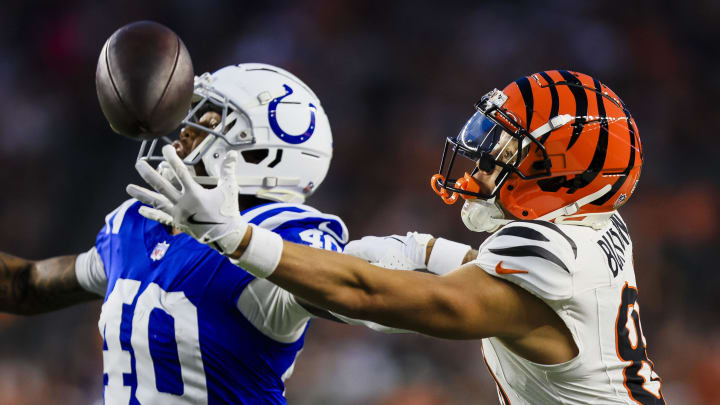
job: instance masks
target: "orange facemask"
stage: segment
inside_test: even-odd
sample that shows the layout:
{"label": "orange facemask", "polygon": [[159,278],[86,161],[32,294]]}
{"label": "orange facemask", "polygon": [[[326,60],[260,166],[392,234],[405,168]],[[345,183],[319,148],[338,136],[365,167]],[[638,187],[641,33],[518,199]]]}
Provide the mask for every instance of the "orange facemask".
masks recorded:
{"label": "orange facemask", "polygon": [[[451,195],[446,188],[442,187],[439,188],[438,183],[445,183],[445,178],[442,174],[438,173],[431,177],[431,187],[436,194],[439,195],[446,204],[451,205],[455,203],[459,196],[466,200],[476,199],[476,197],[453,191]],[[465,172],[463,177],[457,180],[454,185],[454,188],[465,191],[477,193],[480,191],[480,187],[477,182],[469,173]]]}

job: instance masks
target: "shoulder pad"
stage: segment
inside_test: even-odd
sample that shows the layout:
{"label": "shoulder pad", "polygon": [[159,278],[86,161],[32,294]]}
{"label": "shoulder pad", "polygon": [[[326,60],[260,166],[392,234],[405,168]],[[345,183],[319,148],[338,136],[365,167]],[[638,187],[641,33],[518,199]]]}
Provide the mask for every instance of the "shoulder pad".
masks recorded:
{"label": "shoulder pad", "polygon": [[577,247],[574,241],[556,225],[545,221],[516,221],[507,225],[485,241],[479,250],[477,259],[473,262],[491,275],[505,279],[518,285],[543,299],[554,300],[566,299],[572,297],[572,276],[575,270],[574,266],[577,255]]}
{"label": "shoulder pad", "polygon": [[115,209],[105,216],[105,226],[102,228],[101,233],[110,234],[118,234],[127,214],[130,212],[137,212],[139,208],[142,204],[136,199],[128,199]]}

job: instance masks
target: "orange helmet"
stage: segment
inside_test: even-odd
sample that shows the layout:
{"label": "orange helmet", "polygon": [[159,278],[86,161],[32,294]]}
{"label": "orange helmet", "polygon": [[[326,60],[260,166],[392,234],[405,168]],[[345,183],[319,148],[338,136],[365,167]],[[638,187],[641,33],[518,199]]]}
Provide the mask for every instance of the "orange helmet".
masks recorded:
{"label": "orange helmet", "polygon": [[[439,173],[432,177],[431,186],[450,205],[460,196],[466,199],[486,199],[497,198],[507,212],[520,219],[541,219],[561,221],[580,221],[594,214],[612,212],[626,202],[634,191],[640,175],[643,155],[637,126],[627,107],[613,91],[596,79],[585,74],[563,70],[551,70],[530,75],[512,82],[501,91],[496,89],[485,95],[475,106],[477,111],[466,124],[457,137],[447,139]],[[501,169],[491,193],[481,193],[470,174],[450,178],[458,154],[476,162],[476,170],[491,171],[499,165]],[[516,154],[510,159],[502,159],[497,150],[503,137],[508,139],[504,147],[511,143]],[[450,149],[450,160],[446,159]]]}

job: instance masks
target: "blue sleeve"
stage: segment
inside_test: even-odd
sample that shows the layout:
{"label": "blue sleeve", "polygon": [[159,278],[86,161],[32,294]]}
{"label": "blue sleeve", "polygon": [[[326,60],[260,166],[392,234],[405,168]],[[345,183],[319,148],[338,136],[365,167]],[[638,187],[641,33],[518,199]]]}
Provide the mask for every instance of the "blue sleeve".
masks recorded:
{"label": "blue sleeve", "polygon": [[342,252],[348,241],[347,229],[340,219],[336,217],[338,219],[327,220],[327,217],[317,221],[306,219],[299,221],[289,221],[278,227],[272,230],[279,234],[285,240],[318,248],[338,252]]}
{"label": "blue sleeve", "polygon": [[281,229],[276,229],[275,232],[281,235],[284,240],[317,248],[339,252],[343,251],[345,244],[338,240],[332,234],[316,228],[288,227]]}
{"label": "blue sleeve", "polygon": [[[105,224],[99,232],[96,238],[95,247],[101,259],[110,288],[120,268],[124,266],[125,258],[137,256],[137,261],[147,256],[138,252],[144,247],[144,234],[143,217],[138,213],[138,209],[142,205],[139,201],[132,199],[126,201],[105,217]],[[128,249],[133,250],[132,254],[127,253]]]}

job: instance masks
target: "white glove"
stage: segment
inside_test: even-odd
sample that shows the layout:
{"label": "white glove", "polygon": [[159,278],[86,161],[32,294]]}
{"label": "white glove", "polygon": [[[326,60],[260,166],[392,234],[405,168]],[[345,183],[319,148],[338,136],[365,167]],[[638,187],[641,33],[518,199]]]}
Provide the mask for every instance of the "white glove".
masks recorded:
{"label": "white glove", "polygon": [[178,179],[175,175],[175,172],[167,161],[161,161],[156,168],[156,170],[161,176],[169,181],[175,188],[180,189],[182,188],[181,184],[180,184]]}
{"label": "white glove", "polygon": [[201,243],[205,243],[224,254],[230,254],[236,250],[248,228],[248,224],[240,217],[238,203],[238,188],[236,177],[237,154],[234,150],[228,153],[221,166],[221,176],[215,188],[207,189],[198,184],[192,177],[187,167],[177,155],[173,146],[167,145],[162,148],[162,153],[182,188],[180,191],[144,160],[137,161],[135,167],[142,178],[158,192],[132,184],[127,187],[128,194],[153,208],[143,206],[138,212],[145,217],[176,228],[191,235]]}
{"label": "white glove", "polygon": [[433,238],[432,235],[413,232],[408,232],[406,236],[396,235],[392,235],[383,237],[369,236],[364,237],[359,240],[352,241],[344,248],[344,253],[349,254],[364,259],[373,264],[382,267],[403,270],[407,270],[426,269],[425,260],[427,245],[429,241]]}

